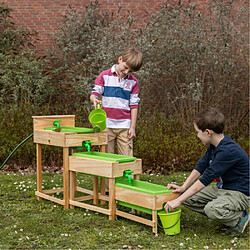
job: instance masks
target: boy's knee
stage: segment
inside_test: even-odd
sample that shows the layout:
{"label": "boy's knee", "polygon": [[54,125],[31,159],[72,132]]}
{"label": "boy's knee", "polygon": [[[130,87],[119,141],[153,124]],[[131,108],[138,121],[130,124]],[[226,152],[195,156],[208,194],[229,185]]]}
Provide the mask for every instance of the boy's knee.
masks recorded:
{"label": "boy's knee", "polygon": [[215,202],[210,202],[204,207],[204,211],[208,218],[213,219],[219,219],[217,220],[223,219],[228,215],[230,211],[229,212],[229,208],[226,204],[222,204]]}

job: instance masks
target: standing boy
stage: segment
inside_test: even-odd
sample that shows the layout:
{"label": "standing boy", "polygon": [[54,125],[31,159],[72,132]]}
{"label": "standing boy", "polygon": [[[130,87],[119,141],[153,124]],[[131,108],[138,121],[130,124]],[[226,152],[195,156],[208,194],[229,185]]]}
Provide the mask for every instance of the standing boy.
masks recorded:
{"label": "standing boy", "polygon": [[[192,210],[205,215],[211,219],[219,220],[223,226],[226,234],[235,235],[242,233],[246,227],[249,221],[249,217],[246,210],[249,208],[249,160],[247,155],[243,149],[228,136],[223,134],[225,122],[223,114],[215,108],[210,108],[203,111],[196,116],[194,122],[194,127],[197,132],[198,137],[202,143],[209,146],[205,155],[201,158],[196,166],[182,186],[178,186],[173,184],[168,184],[168,189],[176,189],[172,192],[177,192],[182,193],[177,199],[167,202],[165,206],[166,212],[173,211],[182,204]],[[216,186],[207,186],[215,180],[220,181]]]}
{"label": "standing boy", "polygon": [[[103,110],[107,113],[106,126],[107,127],[108,143],[106,151],[108,153],[114,153],[115,141],[117,144],[118,154],[130,156],[133,156],[133,143],[132,138],[136,135],[135,131],[137,118],[138,106],[140,100],[138,96],[139,88],[138,81],[131,73],[139,70],[142,65],[142,53],[133,47],[126,49],[118,59],[118,64],[113,65],[112,68],[102,72],[97,78],[90,97],[91,102],[93,102],[95,109],[98,103],[102,104]],[[102,95],[102,101],[100,102],[100,98]]]}

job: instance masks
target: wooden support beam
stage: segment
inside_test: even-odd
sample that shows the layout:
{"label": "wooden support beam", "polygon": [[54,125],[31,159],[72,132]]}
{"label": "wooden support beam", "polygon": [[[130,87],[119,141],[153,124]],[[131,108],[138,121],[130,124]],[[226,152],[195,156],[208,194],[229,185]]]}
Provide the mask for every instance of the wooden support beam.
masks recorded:
{"label": "wooden support beam", "polygon": [[116,210],[116,215],[119,216],[135,221],[141,223],[152,227],[153,226],[153,222],[150,220],[134,215],[118,210]]}
{"label": "wooden support beam", "polygon": [[54,202],[65,206],[65,201],[54,197],[43,193],[41,192],[36,191],[35,194],[36,196],[49,200]]}
{"label": "wooden support beam", "polygon": [[69,207],[69,149],[68,147],[64,147],[63,150],[63,190],[64,188],[63,194],[63,198],[65,202],[65,209],[68,209]]}
{"label": "wooden support beam", "polygon": [[44,190],[41,192],[45,194],[49,194],[63,192],[63,188],[57,188],[59,189],[54,189]]}
{"label": "wooden support beam", "polygon": [[[37,168],[37,190],[38,192],[42,192],[42,157],[41,148],[41,144],[36,144],[36,152]],[[37,197],[37,200],[39,201],[43,200],[39,197]]]}
{"label": "wooden support beam", "polygon": [[112,214],[111,213],[108,209],[101,208],[93,205],[85,204],[87,203],[82,203],[77,201],[69,200],[69,203],[72,205],[87,209],[95,211],[101,213],[108,215]]}

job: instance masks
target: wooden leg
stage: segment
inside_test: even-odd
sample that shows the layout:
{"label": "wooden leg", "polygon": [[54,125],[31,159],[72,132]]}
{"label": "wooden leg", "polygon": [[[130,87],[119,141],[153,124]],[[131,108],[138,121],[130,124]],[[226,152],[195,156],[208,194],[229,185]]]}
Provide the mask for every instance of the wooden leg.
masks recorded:
{"label": "wooden leg", "polygon": [[153,232],[157,237],[157,210],[152,210],[152,214],[153,228]]}
{"label": "wooden leg", "polygon": [[[106,191],[105,191],[106,189],[105,178],[100,178],[100,191],[101,195],[105,195]],[[100,152],[106,152],[106,145],[101,145],[100,148]],[[100,204],[103,205],[105,205],[106,201],[102,200],[101,200]]]}
{"label": "wooden leg", "polygon": [[[76,172],[70,171],[70,177],[69,175],[70,181],[70,187],[69,198],[70,200],[74,200],[76,191]],[[72,205],[70,205],[70,209],[74,209],[74,206]]]}
{"label": "wooden leg", "polygon": [[[42,168],[41,151],[41,144],[36,144],[36,150],[37,166],[37,190],[38,192],[42,192]],[[41,197],[37,197],[38,202],[39,201],[43,199]]]}
{"label": "wooden leg", "polygon": [[98,178],[97,176],[93,176],[93,203],[94,205],[98,205]]}
{"label": "wooden leg", "polygon": [[136,180],[140,180],[140,175],[136,174],[138,175],[134,175],[134,179]]}
{"label": "wooden leg", "polygon": [[106,145],[101,145],[100,148],[100,152],[106,152]]}
{"label": "wooden leg", "polygon": [[109,220],[114,220],[115,218],[116,203],[115,202],[115,179],[109,179],[109,209],[111,213],[111,215],[109,215]]}
{"label": "wooden leg", "polygon": [[65,202],[65,209],[68,209],[69,207],[69,148],[65,147],[63,149],[63,198]]}
{"label": "wooden leg", "polygon": [[[134,179],[136,180],[140,180],[140,175],[138,174],[139,175],[134,175]],[[136,215],[140,215],[142,213],[138,210],[135,210]]]}
{"label": "wooden leg", "polygon": [[[75,196],[77,192],[77,173],[73,171],[71,171],[72,173],[72,177],[74,185],[73,187],[74,193]],[[75,149],[71,149],[71,155],[77,151]]]}
{"label": "wooden leg", "polygon": [[[100,178],[100,191],[101,195],[105,195],[106,184],[105,183],[105,178]],[[101,200],[100,204],[103,205],[105,205],[106,201],[105,200]]]}

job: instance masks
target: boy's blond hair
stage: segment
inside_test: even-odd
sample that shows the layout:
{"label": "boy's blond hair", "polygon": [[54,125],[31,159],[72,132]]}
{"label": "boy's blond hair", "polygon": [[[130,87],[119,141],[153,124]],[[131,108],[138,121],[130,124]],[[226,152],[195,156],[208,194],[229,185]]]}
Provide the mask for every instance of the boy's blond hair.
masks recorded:
{"label": "boy's blond hair", "polygon": [[130,47],[123,52],[122,57],[122,61],[126,63],[129,68],[134,72],[139,70],[141,67],[143,63],[142,57],[142,53],[137,49],[134,47]]}

